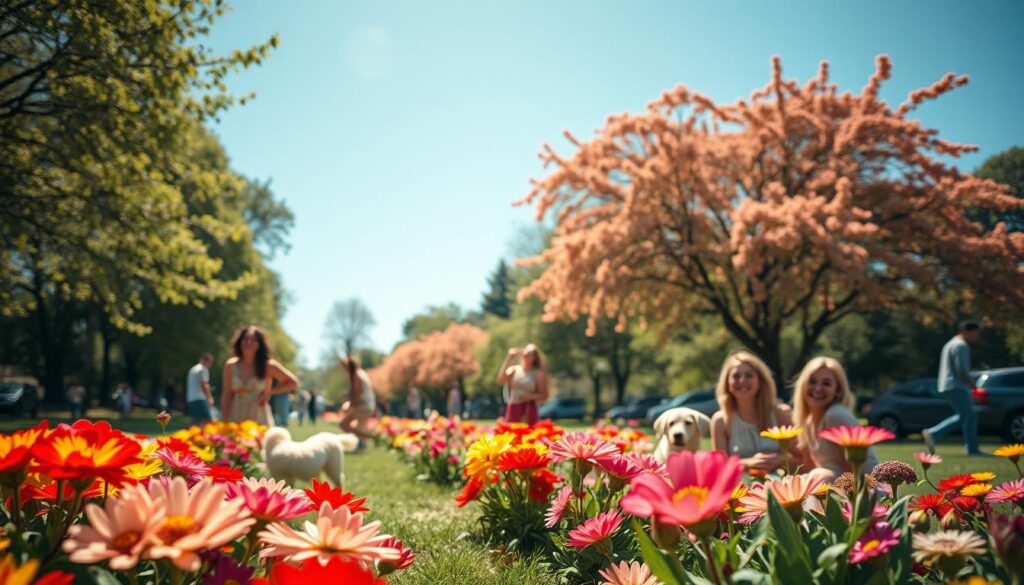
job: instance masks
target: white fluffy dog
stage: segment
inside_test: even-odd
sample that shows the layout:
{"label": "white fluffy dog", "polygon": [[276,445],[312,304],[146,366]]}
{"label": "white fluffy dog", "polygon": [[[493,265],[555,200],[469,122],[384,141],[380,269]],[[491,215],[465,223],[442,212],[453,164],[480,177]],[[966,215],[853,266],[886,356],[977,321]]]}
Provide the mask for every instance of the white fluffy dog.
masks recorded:
{"label": "white fluffy dog", "polygon": [[695,410],[683,407],[668,410],[658,417],[654,423],[656,442],[654,457],[660,462],[665,463],[670,453],[686,450],[691,451],[699,451],[701,438],[710,431],[710,418]]}
{"label": "white fluffy dog", "polygon": [[344,459],[344,451],[354,451],[358,445],[358,439],[355,435],[324,432],[312,436],[301,442],[293,441],[288,430],[282,427],[273,427],[268,429],[263,438],[263,456],[267,471],[273,478],[286,481],[287,485],[294,486],[297,479],[308,480],[319,477],[322,471],[335,487],[342,487],[344,479],[343,467]]}

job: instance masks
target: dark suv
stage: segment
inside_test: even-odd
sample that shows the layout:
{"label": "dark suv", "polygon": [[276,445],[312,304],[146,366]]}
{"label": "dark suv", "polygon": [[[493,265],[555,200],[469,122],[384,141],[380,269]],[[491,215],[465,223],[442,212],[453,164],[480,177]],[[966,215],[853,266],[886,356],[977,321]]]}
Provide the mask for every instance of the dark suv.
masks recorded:
{"label": "dark suv", "polygon": [[[1014,443],[1024,442],[1024,366],[973,372],[975,386],[972,391],[980,434],[999,435]],[[889,429],[900,436],[932,426],[955,412],[948,400],[937,391],[937,379],[927,378],[901,383],[876,397],[868,416],[869,424]]]}
{"label": "dark suv", "polygon": [[7,412],[19,417],[29,413],[33,418],[38,417],[41,398],[39,388],[29,383],[5,381],[0,383],[0,411]]}

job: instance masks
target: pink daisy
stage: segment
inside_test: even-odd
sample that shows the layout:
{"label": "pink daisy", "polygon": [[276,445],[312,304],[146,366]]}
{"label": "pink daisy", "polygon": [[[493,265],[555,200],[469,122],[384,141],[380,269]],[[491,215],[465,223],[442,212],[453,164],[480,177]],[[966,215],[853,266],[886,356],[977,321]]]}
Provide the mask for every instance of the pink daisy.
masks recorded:
{"label": "pink daisy", "polygon": [[134,568],[147,550],[154,542],[154,536],[165,520],[164,502],[154,500],[144,486],[129,486],[122,489],[119,494],[108,498],[103,507],[89,503],[84,510],[90,524],[76,524],[70,527],[67,540],[63,542],[63,550],[69,554],[72,562],[84,564],[96,564],[108,560],[111,569],[122,571]]}
{"label": "pink daisy", "polygon": [[[889,510],[889,506],[879,502],[875,502],[872,512],[872,518],[875,520],[883,520],[888,516]],[[843,502],[842,514],[848,523],[852,521],[852,505],[849,500]]]}
{"label": "pink daisy", "polygon": [[938,455],[924,452],[915,452],[915,457],[920,463],[925,471],[930,468],[930,466],[938,464],[942,462],[942,457]]}
{"label": "pink daisy", "polygon": [[625,457],[618,457],[611,459],[605,459],[598,463],[598,467],[607,473],[611,477],[621,480],[628,481],[646,471],[632,460]]}
{"label": "pink daisy", "polygon": [[390,536],[378,534],[382,522],[376,521],[364,524],[362,513],[353,513],[347,505],[332,510],[330,503],[324,502],[321,506],[315,523],[306,521],[302,532],[282,523],[272,523],[258,535],[264,547],[259,554],[261,558],[284,557],[287,562],[298,563],[311,558],[317,558],[322,567],[334,557],[369,564],[375,561],[398,561],[401,555],[395,548],[383,545]]}
{"label": "pink daisy", "polygon": [[661,475],[667,474],[666,464],[658,461],[653,455],[634,451],[624,455],[625,458],[644,471]]}
{"label": "pink daisy", "polygon": [[1024,501],[1024,479],[1017,479],[1003,484],[991,490],[986,496],[985,501],[990,504],[1003,503],[1015,503]]}
{"label": "pink daisy", "polygon": [[190,485],[202,479],[210,471],[210,466],[193,454],[189,452],[177,451],[165,447],[160,449],[156,452],[156,456],[168,467],[171,475],[185,477]]}
{"label": "pink daisy", "polygon": [[881,442],[894,439],[895,435],[890,431],[878,427],[857,425],[855,426],[840,426],[828,428],[819,432],[818,437],[844,447],[855,447],[866,448]]}
{"label": "pink daisy", "polygon": [[240,499],[253,517],[262,522],[276,522],[292,520],[306,514],[314,508],[311,501],[303,491],[290,488],[284,480],[278,481],[267,478],[258,479],[245,476],[240,482],[232,484],[225,484],[228,499]]}
{"label": "pink daisy", "polygon": [[552,463],[570,460],[585,461],[593,464],[597,464],[604,460],[613,458],[621,454],[619,449],[612,443],[595,435],[581,431],[564,434],[560,440],[549,444]]}
{"label": "pink daisy", "polygon": [[621,525],[623,518],[616,509],[588,519],[568,533],[567,545],[582,548],[597,544],[611,537],[617,528]]}
{"label": "pink daisy", "polygon": [[552,501],[550,506],[545,515],[546,520],[545,525],[547,528],[551,528],[558,524],[566,507],[573,496],[573,491],[570,485],[564,485]]}
{"label": "pink daisy", "polygon": [[892,527],[888,523],[879,522],[866,530],[854,545],[849,554],[849,561],[856,564],[886,554],[890,548],[898,544],[901,531]]}
{"label": "pink daisy", "polygon": [[662,585],[660,581],[652,574],[650,568],[644,563],[635,561],[630,563],[623,561],[617,565],[613,564],[606,568],[601,570],[600,574],[605,580],[600,585]]}

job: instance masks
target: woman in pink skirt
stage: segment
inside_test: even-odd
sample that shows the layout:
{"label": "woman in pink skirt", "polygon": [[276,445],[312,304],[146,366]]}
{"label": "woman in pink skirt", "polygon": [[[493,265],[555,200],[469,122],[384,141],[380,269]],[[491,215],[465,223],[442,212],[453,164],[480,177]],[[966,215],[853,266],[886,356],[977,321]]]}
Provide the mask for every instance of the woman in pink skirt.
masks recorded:
{"label": "woman in pink skirt", "polygon": [[[496,380],[499,385],[507,385],[509,389],[506,416],[506,422],[525,422],[532,425],[538,421],[538,403],[548,399],[548,383],[539,351],[535,345],[529,343],[521,352],[516,348],[510,348],[500,370]],[[519,357],[520,364],[512,365],[512,361]]]}

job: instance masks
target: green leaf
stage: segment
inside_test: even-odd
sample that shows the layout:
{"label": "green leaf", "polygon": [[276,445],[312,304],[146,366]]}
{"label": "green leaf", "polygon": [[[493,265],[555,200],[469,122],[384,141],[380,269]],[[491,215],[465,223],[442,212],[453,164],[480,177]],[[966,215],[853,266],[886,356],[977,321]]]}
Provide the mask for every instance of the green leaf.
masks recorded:
{"label": "green leaf", "polygon": [[806,546],[797,526],[784,508],[780,505],[772,492],[768,490],[768,516],[779,547],[775,550],[774,560],[775,576],[778,582],[785,584],[806,585],[813,581],[813,576]]}
{"label": "green leaf", "polygon": [[634,519],[633,526],[639,542],[642,556],[654,575],[666,585],[683,585],[691,582],[685,572],[681,570],[677,559],[672,559],[655,545],[638,521]]}
{"label": "green leaf", "polygon": [[96,585],[121,585],[120,581],[111,573],[105,569],[98,567],[90,567],[89,572],[93,580]]}
{"label": "green leaf", "polygon": [[769,575],[748,569],[744,569],[735,572],[731,577],[731,581],[733,584],[758,585],[769,585],[771,582]]}
{"label": "green leaf", "polygon": [[821,574],[827,571],[835,564],[847,554],[847,546],[844,542],[827,547],[817,558],[817,573]]}

